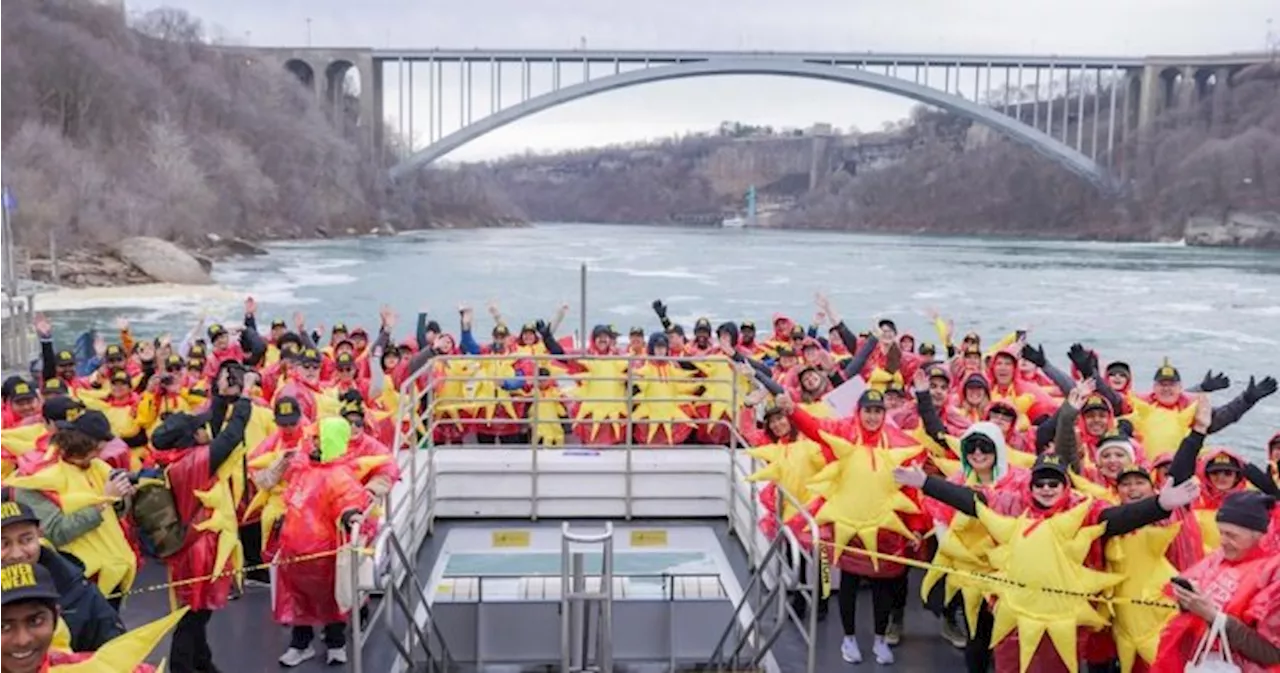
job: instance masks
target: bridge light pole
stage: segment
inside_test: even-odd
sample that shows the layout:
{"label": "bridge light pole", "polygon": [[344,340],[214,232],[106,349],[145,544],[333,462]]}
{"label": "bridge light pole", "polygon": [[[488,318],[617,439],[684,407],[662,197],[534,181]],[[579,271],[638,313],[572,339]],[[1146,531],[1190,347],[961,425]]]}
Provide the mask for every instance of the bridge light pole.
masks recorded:
{"label": "bridge light pole", "polygon": [[308,16],[305,20],[306,26],[306,45],[309,49],[312,45],[312,31],[311,27],[312,23],[312,18]]}

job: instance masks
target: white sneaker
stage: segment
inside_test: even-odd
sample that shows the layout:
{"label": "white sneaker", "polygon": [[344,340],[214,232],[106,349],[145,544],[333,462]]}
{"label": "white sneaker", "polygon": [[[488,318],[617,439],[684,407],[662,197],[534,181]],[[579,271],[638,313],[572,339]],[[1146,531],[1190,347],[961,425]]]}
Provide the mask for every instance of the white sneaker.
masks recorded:
{"label": "white sneaker", "polygon": [[329,648],[327,651],[327,658],[326,656],[327,665],[338,665],[347,663],[347,653],[344,646],[339,648]]}
{"label": "white sneaker", "polygon": [[841,654],[844,661],[853,664],[858,664],[862,662],[862,656],[857,642],[854,636],[845,636],[841,645]]}
{"label": "white sneaker", "polygon": [[877,636],[873,644],[873,654],[877,664],[886,665],[895,663],[894,655],[890,646],[883,636]]}
{"label": "white sneaker", "polygon": [[314,657],[316,653],[312,647],[309,646],[304,649],[290,647],[278,660],[280,664],[285,667],[295,667],[304,662]]}

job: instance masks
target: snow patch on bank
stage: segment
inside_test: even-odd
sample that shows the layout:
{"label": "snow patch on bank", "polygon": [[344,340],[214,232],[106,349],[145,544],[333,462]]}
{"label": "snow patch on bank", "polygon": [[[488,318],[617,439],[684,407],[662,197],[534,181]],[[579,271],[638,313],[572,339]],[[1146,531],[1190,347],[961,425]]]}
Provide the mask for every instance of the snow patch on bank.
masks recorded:
{"label": "snow patch on bank", "polygon": [[42,312],[68,311],[104,308],[136,308],[163,311],[220,307],[224,303],[229,305],[243,301],[243,294],[223,286],[201,286],[156,283],[126,286],[79,288],[63,288],[35,294],[33,303],[36,310]]}

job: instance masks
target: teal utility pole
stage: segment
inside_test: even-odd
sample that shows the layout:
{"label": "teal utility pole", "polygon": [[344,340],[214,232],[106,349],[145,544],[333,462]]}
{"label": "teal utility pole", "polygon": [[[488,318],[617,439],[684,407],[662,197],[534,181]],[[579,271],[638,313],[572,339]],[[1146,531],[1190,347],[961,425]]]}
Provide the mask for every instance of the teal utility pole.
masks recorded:
{"label": "teal utility pole", "polygon": [[751,185],[746,195],[747,199],[747,222],[748,226],[756,226],[757,211],[756,208],[756,189],[754,185]]}

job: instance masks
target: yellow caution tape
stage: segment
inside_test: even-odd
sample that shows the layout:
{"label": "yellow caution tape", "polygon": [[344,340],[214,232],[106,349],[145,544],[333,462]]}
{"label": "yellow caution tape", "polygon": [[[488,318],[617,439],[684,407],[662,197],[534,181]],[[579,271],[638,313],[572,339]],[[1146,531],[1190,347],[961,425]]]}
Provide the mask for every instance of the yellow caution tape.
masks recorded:
{"label": "yellow caution tape", "polygon": [[[338,549],[287,558],[208,575],[171,582],[167,582],[110,594],[106,598],[110,599],[121,598],[134,595],[159,591],[166,591],[171,588],[209,582],[228,576],[241,576],[248,572],[306,562],[323,558],[336,556],[340,553],[351,551],[351,547],[345,546]],[[373,548],[358,548],[359,553],[366,556],[372,556],[374,552]]]}

